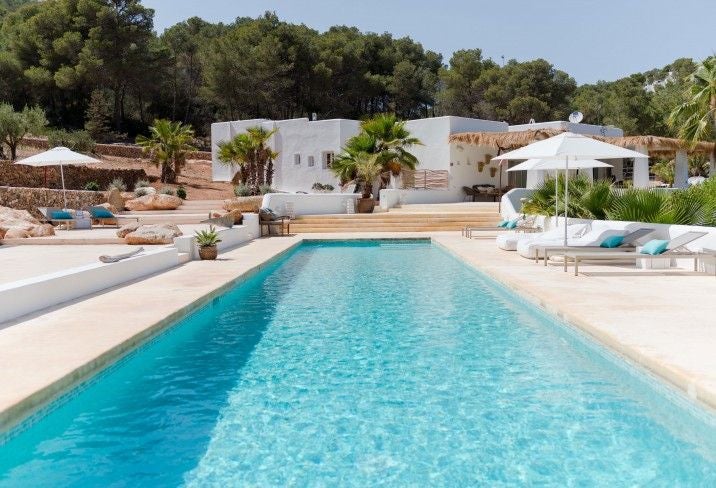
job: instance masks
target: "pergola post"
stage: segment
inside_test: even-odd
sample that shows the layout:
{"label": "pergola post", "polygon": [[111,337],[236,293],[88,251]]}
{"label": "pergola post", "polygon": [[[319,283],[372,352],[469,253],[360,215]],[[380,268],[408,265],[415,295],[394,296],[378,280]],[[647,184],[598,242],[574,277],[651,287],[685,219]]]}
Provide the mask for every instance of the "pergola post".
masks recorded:
{"label": "pergola post", "polygon": [[[633,177],[633,186],[636,188],[645,188],[649,187],[649,160],[647,156],[646,158],[634,158]],[[647,146],[641,145],[635,148],[636,151],[641,153],[648,154],[648,150]]]}
{"label": "pergola post", "polygon": [[684,188],[688,185],[687,181],[689,176],[688,171],[688,156],[686,150],[677,150],[675,158],[674,187],[677,188]]}

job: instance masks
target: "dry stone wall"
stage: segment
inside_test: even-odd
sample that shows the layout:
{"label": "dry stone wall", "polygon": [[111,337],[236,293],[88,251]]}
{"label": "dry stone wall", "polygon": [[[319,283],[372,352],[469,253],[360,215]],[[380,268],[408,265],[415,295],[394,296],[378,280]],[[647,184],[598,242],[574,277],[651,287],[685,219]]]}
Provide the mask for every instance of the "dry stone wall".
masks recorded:
{"label": "dry stone wall", "polygon": [[[129,188],[133,188],[135,183],[140,179],[151,180],[143,169],[101,169],[84,166],[66,166],[64,170],[66,189],[83,190],[87,183],[93,181],[99,184],[100,189],[105,190],[111,181],[117,178],[121,178]],[[61,189],[61,177],[59,167],[33,167],[14,164],[9,161],[0,161],[0,185],[31,188],[41,188],[45,186],[45,169],[47,173],[47,187]]]}
{"label": "dry stone wall", "polygon": [[[129,158],[146,158],[146,154],[144,154],[139,146],[118,144],[96,144],[93,152],[99,155],[120,157]],[[27,137],[23,139],[23,145],[40,149],[48,149],[48,143],[46,139],[40,138],[33,138]],[[211,152],[205,151],[195,151],[187,153],[187,159],[212,161]]]}
{"label": "dry stone wall", "polygon": [[[42,188],[29,188],[0,186],[0,206],[8,207],[18,210],[26,210],[36,217],[40,216],[37,207],[64,207],[63,193],[61,190],[57,190]],[[98,205],[106,201],[104,192],[98,192],[69,190],[66,192],[68,208],[79,209],[93,205]]]}

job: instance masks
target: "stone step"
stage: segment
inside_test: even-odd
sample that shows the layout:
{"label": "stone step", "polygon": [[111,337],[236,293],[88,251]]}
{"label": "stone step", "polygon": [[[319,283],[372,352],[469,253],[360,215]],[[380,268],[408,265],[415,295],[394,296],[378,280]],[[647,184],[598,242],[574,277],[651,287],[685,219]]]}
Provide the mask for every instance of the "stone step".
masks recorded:
{"label": "stone step", "polygon": [[[135,220],[133,218],[138,218],[140,223],[162,223],[185,224],[193,224],[198,223],[208,218],[208,213],[178,213],[174,212],[164,213],[158,213],[154,211],[149,211],[145,212],[137,212],[131,214],[127,213],[119,215],[120,223],[128,223]],[[122,217],[132,217],[132,220],[124,219],[123,221]]]}
{"label": "stone step", "polygon": [[450,231],[458,231],[462,228],[451,226],[409,226],[397,228],[393,226],[388,227],[368,226],[350,227],[328,228],[307,227],[295,228],[292,224],[291,229],[291,233],[338,233],[361,232],[427,232]]}
{"label": "stone step", "polygon": [[488,228],[494,227],[494,223],[488,222],[459,221],[457,222],[380,222],[358,223],[353,222],[335,223],[303,222],[291,222],[291,228],[325,228],[329,229],[334,228],[349,228],[376,227],[395,228],[416,226],[429,227],[449,227],[459,229],[465,226]]}
{"label": "stone step", "polygon": [[338,227],[382,226],[424,225],[447,225],[461,227],[467,225],[486,227],[494,227],[497,222],[493,220],[477,220],[473,219],[455,220],[425,219],[415,219],[407,220],[397,221],[332,221],[320,220],[312,221],[300,220],[291,222],[292,226]]}
{"label": "stone step", "polygon": [[360,221],[403,221],[407,219],[451,219],[455,220],[466,219],[470,220],[475,219],[481,220],[494,219],[501,220],[498,213],[481,214],[471,213],[453,213],[449,214],[435,213],[421,213],[399,214],[383,213],[381,214],[339,214],[309,215],[297,216],[295,221],[308,220],[314,221],[323,220]]}

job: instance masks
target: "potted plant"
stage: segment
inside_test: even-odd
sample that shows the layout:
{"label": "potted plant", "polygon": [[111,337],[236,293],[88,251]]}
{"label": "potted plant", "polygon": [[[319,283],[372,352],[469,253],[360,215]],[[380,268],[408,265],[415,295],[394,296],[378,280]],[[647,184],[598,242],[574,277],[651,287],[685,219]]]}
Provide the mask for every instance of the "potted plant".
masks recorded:
{"label": "potted plant", "polygon": [[382,167],[378,160],[378,155],[364,153],[356,158],[356,177],[362,184],[362,198],[358,199],[357,204],[357,213],[372,213],[375,206],[375,201],[372,197],[372,187],[373,183],[382,172]]}
{"label": "potted plant", "polygon": [[217,248],[217,244],[221,241],[214,226],[210,226],[208,230],[204,230],[196,231],[196,242],[199,249],[199,255],[202,260],[212,260],[216,259],[218,253]]}

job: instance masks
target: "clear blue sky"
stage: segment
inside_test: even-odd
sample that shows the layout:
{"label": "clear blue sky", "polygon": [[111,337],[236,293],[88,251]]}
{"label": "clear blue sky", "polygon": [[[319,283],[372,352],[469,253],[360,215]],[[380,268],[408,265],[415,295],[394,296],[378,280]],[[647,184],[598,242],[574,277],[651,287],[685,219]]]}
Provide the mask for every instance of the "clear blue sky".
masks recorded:
{"label": "clear blue sky", "polygon": [[371,0],[332,1],[328,0],[144,0],[142,4],[155,9],[155,25],[158,32],[193,15],[214,22],[230,22],[241,16],[257,17],[267,10],[275,11],[283,21],[305,24],[322,32],[332,25],[351,25],[370,32],[390,32],[396,36],[409,36],[429,49],[442,53],[446,64],[452,52],[462,48],[481,48],[486,56],[500,62],[502,57],[525,60],[543,57],[571,75],[581,84],[601,80],[612,80],[629,74],[663,66],[679,57],[703,58],[716,52],[716,0]]}

